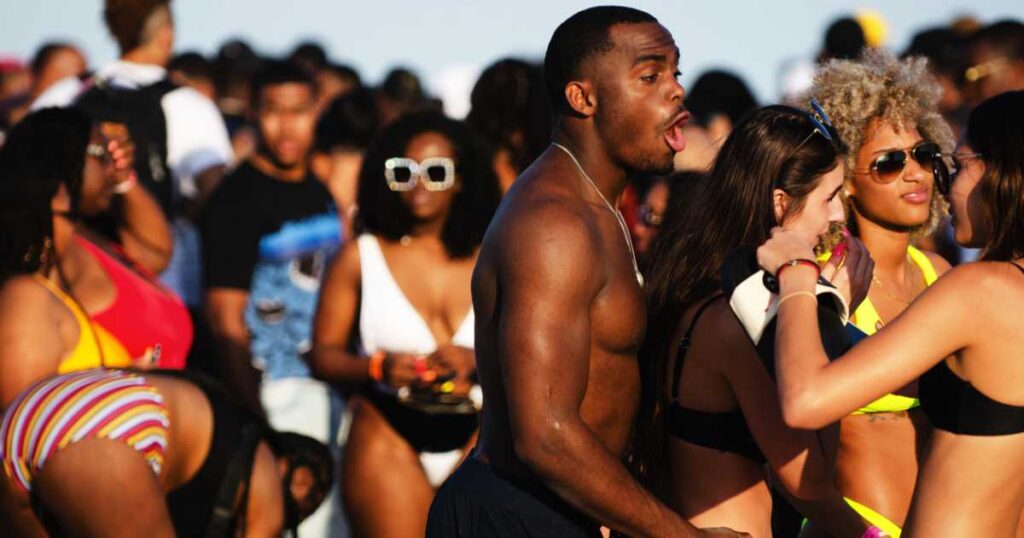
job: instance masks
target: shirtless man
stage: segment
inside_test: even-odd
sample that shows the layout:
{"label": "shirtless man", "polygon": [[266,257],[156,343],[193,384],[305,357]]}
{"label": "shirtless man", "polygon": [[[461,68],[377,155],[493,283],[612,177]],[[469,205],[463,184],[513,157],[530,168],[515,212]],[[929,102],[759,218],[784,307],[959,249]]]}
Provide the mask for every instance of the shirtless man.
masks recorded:
{"label": "shirtless man", "polygon": [[648,14],[623,7],[597,7],[573,15],[555,30],[545,58],[545,76],[557,114],[552,146],[512,185],[483,241],[473,280],[478,372],[485,399],[480,438],[474,453],[439,491],[431,509],[427,536],[597,536],[602,525],[633,536],[671,536],[736,535],[728,530],[698,531],[679,517],[633,480],[622,462],[639,400],[639,368],[636,357],[645,329],[644,298],[624,223],[612,206],[625,188],[630,173],[670,173],[674,155],[686,145],[680,130],[689,117],[683,105],[684,90],[676,79],[679,52],[670,33]]}

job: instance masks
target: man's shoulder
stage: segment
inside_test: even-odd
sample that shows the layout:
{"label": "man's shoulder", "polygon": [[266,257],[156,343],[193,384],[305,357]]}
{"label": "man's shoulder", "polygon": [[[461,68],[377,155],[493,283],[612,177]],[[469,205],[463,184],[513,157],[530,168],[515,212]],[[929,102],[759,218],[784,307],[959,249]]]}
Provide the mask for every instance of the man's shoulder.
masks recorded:
{"label": "man's shoulder", "polygon": [[508,230],[509,234],[540,234],[545,236],[568,237],[578,239],[589,236],[593,228],[593,214],[584,202],[557,190],[540,187],[533,192],[520,192],[512,195],[499,213],[499,226]]}
{"label": "man's shoulder", "polygon": [[204,214],[207,208],[223,209],[227,207],[250,205],[252,198],[258,196],[260,185],[263,179],[257,170],[247,162],[243,162],[226,174],[223,179],[217,186],[204,208]]}
{"label": "man's shoulder", "polygon": [[487,239],[485,247],[493,247],[501,260],[518,266],[538,264],[543,265],[570,263],[578,267],[587,266],[596,259],[600,250],[599,234],[594,224],[593,213],[580,200],[555,192],[532,192],[525,196],[510,198],[499,212]]}

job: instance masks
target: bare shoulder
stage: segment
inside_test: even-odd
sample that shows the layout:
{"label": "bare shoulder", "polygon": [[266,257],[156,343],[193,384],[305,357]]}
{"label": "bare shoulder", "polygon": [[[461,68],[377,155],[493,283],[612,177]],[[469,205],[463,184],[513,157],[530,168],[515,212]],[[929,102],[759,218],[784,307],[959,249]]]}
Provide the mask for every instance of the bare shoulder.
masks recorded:
{"label": "bare shoulder", "polygon": [[352,239],[344,244],[335,255],[329,270],[330,277],[339,278],[344,275],[351,279],[358,281],[361,276],[361,260],[357,239]]}
{"label": "bare shoulder", "polygon": [[715,352],[714,363],[725,369],[739,362],[747,365],[752,358],[756,358],[756,353],[748,335],[732,310],[725,296],[719,296],[710,303],[702,317],[701,330],[706,334],[713,335]]}
{"label": "bare shoulder", "polygon": [[986,306],[998,303],[1011,292],[1018,289],[1024,292],[1024,276],[1007,262],[973,262],[959,265],[945,272],[942,277],[924,292],[935,299],[955,301],[958,309],[977,312],[974,307],[982,308]]}
{"label": "bare shoulder", "polygon": [[38,282],[30,275],[19,275],[9,278],[0,288],[0,314],[6,319],[19,319],[32,320],[32,315],[36,315],[50,311],[54,298],[51,292]]}
{"label": "bare shoulder", "polygon": [[521,191],[515,194],[498,217],[495,229],[497,238],[504,248],[518,256],[525,255],[530,256],[540,253],[564,251],[568,255],[587,257],[577,260],[581,262],[597,255],[599,243],[599,238],[592,211],[581,201],[538,185],[535,192]]}

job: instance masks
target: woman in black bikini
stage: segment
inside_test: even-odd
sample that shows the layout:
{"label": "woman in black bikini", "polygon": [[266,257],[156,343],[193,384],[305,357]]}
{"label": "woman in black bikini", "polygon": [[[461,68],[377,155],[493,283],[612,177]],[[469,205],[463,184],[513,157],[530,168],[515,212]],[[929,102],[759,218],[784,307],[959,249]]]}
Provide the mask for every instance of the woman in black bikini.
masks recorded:
{"label": "woman in black bikini", "polygon": [[775,105],[752,112],[727,139],[705,185],[684,216],[669,213],[655,244],[648,287],[650,322],[644,353],[646,417],[652,422],[636,446],[664,447],[666,453],[643,456],[649,475],[658,475],[665,483],[653,485],[674,509],[698,527],[730,527],[760,537],[771,536],[772,501],[765,462],[789,494],[802,500],[803,512],[836,536],[860,536],[866,525],[842,502],[814,432],[790,429],[783,422],[771,375],[722,295],[719,273],[728,254],[741,245],[758,245],[778,223],[812,243],[845,217],[838,194],[843,182],[845,148],[823,115]]}
{"label": "woman in black bikini", "polygon": [[[780,308],[776,343],[779,398],[787,425],[800,428],[815,428],[833,422],[854,409],[919,377],[920,403],[935,429],[924,455],[903,536],[1013,536],[1024,501],[1024,369],[1024,327],[1016,314],[1024,300],[1024,217],[1024,91],[1003,93],[982,103],[970,115],[965,142],[953,153],[955,180],[950,194],[956,240],[960,245],[984,248],[983,262],[956,267],[918,297],[902,314],[871,338],[866,339],[837,360],[829,362],[821,347],[810,289],[816,273],[809,265],[798,261],[811,255],[811,246],[790,231],[777,229],[757,253],[760,265],[777,274],[784,303]],[[871,261],[846,264],[852,273],[870,274]],[[852,241],[851,254],[862,247]]]}

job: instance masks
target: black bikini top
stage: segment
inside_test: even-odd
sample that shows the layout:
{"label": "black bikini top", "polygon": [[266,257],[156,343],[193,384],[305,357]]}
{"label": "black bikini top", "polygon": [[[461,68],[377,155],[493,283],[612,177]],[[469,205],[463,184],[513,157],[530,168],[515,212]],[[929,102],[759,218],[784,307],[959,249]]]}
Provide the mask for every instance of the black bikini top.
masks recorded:
{"label": "black bikini top", "polygon": [[[919,381],[919,390],[921,405],[925,413],[935,427],[952,433],[983,436],[1006,435],[1024,432],[1024,406],[1013,406],[993,400],[979,391],[969,382],[956,375],[943,360],[923,374]],[[1024,274],[1024,268],[1012,262],[1014,266]]]}
{"label": "black bikini top", "polygon": [[686,333],[680,341],[673,370],[672,401],[667,413],[666,422],[666,430],[672,436],[696,445],[740,455],[760,464],[766,463],[766,459],[755,442],[740,408],[725,412],[707,412],[684,407],[678,401],[679,384],[684,360],[690,344],[693,331],[705,309],[722,295],[715,295],[698,308]]}

